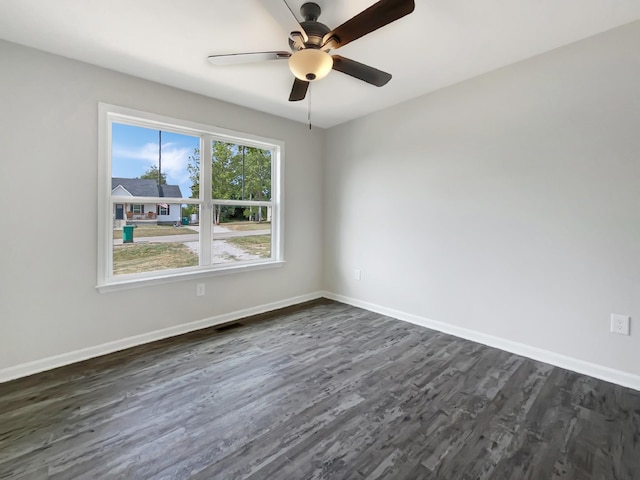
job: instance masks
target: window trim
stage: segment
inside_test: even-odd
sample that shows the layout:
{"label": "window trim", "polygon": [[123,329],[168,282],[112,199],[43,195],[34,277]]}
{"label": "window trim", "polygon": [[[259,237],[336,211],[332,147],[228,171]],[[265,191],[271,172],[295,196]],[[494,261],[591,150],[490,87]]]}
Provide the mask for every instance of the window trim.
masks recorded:
{"label": "window trim", "polygon": [[[130,203],[130,212],[135,215],[144,215],[144,204],[132,203]],[[136,207],[140,208],[136,209]],[[138,210],[140,211],[136,211],[136,210]]]}
{"label": "window trim", "polygon": [[[218,275],[224,275],[268,268],[281,267],[284,263],[284,141],[162,115],[99,102],[98,107],[98,229],[97,290],[105,292]],[[111,153],[112,141],[110,124],[115,121],[145,127],[155,127],[167,131],[201,137],[200,153],[202,178],[199,199],[187,198],[175,199],[181,204],[199,204],[201,219],[212,218],[213,205],[222,201],[204,197],[205,192],[211,192],[210,184],[211,180],[210,167],[202,159],[211,158],[211,139],[271,150],[271,201],[241,201],[241,205],[271,206],[271,233],[272,257],[268,259],[254,260],[229,264],[212,264],[168,270],[114,276],[112,270],[113,243],[112,236],[113,224],[112,219],[114,203],[123,203],[123,197],[111,196]],[[202,238],[210,238],[212,222],[200,222],[200,258],[211,258],[211,242],[203,242]],[[136,202],[153,203],[166,203],[166,198],[136,197]],[[223,200],[230,205],[237,205],[239,200]]]}

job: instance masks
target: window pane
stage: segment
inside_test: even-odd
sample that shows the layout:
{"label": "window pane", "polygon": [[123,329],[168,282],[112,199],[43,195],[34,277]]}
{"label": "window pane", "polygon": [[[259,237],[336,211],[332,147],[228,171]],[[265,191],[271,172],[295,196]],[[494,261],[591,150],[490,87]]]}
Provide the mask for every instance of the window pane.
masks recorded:
{"label": "window pane", "polygon": [[212,198],[217,199],[248,200],[264,201],[271,199],[271,151],[263,149],[218,141],[212,141]]}
{"label": "window pane", "polygon": [[[181,225],[183,216],[190,218],[190,214],[196,207],[175,203],[173,199],[192,196],[192,175],[199,151],[200,137],[112,122],[111,195],[133,197],[130,202],[113,204],[113,276],[195,266],[199,265],[198,250],[198,230]],[[161,197],[167,200],[157,203],[142,203],[134,197]]]}
{"label": "window pane", "polygon": [[[113,275],[119,275],[140,273],[195,266],[199,264],[199,246],[198,205],[165,204],[142,204],[145,212],[142,219],[137,219],[135,214],[129,219],[114,220],[113,241]],[[131,212],[130,207],[137,204],[114,204],[114,210],[117,218],[119,211]],[[156,213],[166,207],[170,215],[162,216]]]}
{"label": "window pane", "polygon": [[[197,174],[196,159],[199,155],[200,137],[113,122],[112,127],[112,195],[155,197],[194,198],[198,196],[192,196],[193,172]],[[134,214],[141,214],[138,210]]]}
{"label": "window pane", "polygon": [[214,217],[221,219],[218,223],[214,222],[213,229],[212,262],[215,264],[241,262],[255,260],[267,259],[271,258],[271,207],[241,206],[214,205]]}

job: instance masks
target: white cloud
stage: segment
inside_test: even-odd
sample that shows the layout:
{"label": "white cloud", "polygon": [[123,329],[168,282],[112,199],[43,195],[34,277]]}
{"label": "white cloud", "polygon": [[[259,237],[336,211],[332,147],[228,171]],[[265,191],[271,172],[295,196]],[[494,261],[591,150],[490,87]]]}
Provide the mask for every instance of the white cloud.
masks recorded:
{"label": "white cloud", "polygon": [[[177,146],[174,142],[162,143],[162,162],[161,169],[167,176],[167,182],[170,184],[180,184],[189,183],[189,174],[187,168],[190,156],[193,152],[191,148]],[[158,145],[154,143],[148,143],[140,147],[134,148],[129,148],[116,145],[113,146],[112,157],[124,160],[130,160],[139,161],[147,165],[145,168],[158,165]]]}

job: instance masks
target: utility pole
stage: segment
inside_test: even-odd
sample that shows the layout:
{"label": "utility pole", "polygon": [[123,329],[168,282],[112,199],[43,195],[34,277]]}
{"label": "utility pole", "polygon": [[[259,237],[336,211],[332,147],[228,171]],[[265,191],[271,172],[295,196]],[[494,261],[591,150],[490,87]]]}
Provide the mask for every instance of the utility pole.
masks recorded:
{"label": "utility pole", "polygon": [[244,200],[245,194],[245,147],[243,144],[242,149],[242,200]]}
{"label": "utility pole", "polygon": [[159,131],[159,151],[158,172],[158,181],[157,179],[158,187],[158,192],[160,197],[163,197],[162,182],[161,161],[161,151],[162,133],[160,129]]}

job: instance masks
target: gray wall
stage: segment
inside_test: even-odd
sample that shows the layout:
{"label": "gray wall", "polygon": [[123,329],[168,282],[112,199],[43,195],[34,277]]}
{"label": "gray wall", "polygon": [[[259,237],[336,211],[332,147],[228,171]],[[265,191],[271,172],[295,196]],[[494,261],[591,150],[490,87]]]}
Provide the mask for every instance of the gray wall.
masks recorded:
{"label": "gray wall", "polygon": [[[4,230],[0,237],[0,369],[223,314],[315,292],[321,288],[322,272],[321,252],[322,194],[321,182],[325,132],[317,128],[310,132],[304,125],[5,42],[0,42],[0,172]],[[207,296],[195,298],[196,280],[101,294],[96,291],[97,237],[97,102],[105,102],[278,139],[285,141],[285,267],[205,279]]]}
{"label": "gray wall", "polygon": [[[325,181],[325,289],[345,297],[498,337],[633,374],[640,374],[640,48],[640,21],[328,130]],[[625,337],[608,334],[611,312],[632,315],[632,336]],[[355,281],[353,269],[362,269],[362,280]]]}

